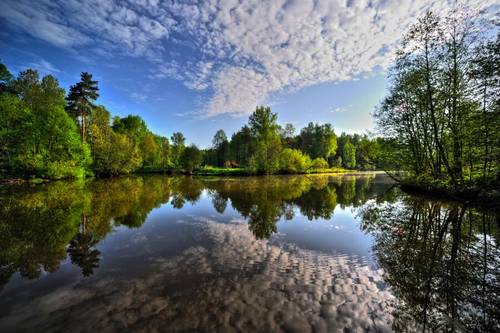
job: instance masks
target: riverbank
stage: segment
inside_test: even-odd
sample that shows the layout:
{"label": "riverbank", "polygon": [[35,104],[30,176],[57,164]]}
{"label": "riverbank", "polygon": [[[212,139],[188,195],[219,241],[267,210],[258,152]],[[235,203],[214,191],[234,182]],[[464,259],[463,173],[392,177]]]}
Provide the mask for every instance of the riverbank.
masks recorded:
{"label": "riverbank", "polygon": [[498,188],[492,187],[463,187],[459,189],[453,189],[434,183],[419,181],[408,179],[402,179],[399,183],[401,189],[406,192],[425,195],[430,197],[441,198],[457,201],[466,204],[496,210],[500,210],[500,192]]}
{"label": "riverbank", "polygon": [[[258,175],[247,170],[243,168],[231,168],[209,167],[204,167],[193,172],[192,175],[209,176],[251,176]],[[332,173],[345,173],[358,172],[360,171],[341,168],[325,168],[321,169],[311,169],[305,172],[301,173],[292,173],[293,174],[309,174]],[[285,174],[291,174],[289,173],[281,173],[281,172],[276,175]]]}
{"label": "riverbank", "polygon": [[[116,177],[131,175],[161,174],[170,175],[210,176],[260,176],[261,174],[252,173],[243,168],[229,168],[209,167],[205,167],[194,171],[192,173],[188,173],[180,171],[153,169],[142,169],[130,174],[117,175]],[[340,168],[324,168],[322,169],[311,169],[304,173],[277,173],[272,175],[296,175],[319,174],[348,174],[371,173],[383,173],[383,171],[365,171]],[[26,183],[31,183],[35,184],[63,180],[70,180],[73,178],[56,179],[32,177],[33,178],[27,178],[12,177],[0,179],[0,185],[16,185]],[[94,177],[96,178],[108,178],[110,177]],[[93,177],[86,177],[89,178],[95,178]]]}

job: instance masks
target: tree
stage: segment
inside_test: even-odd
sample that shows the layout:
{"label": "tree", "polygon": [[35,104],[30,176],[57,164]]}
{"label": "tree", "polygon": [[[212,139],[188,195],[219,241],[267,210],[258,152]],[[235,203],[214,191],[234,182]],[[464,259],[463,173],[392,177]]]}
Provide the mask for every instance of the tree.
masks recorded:
{"label": "tree", "polygon": [[356,149],[354,145],[349,141],[348,141],[344,144],[343,149],[343,157],[342,155],[343,166],[347,168],[355,168],[356,166]]}
{"label": "tree", "polygon": [[[500,63],[500,32],[495,40],[484,42],[476,46],[472,60],[471,69],[471,73],[473,80],[473,87],[477,101],[481,106],[481,115],[476,115],[475,120],[479,125],[472,135],[475,137],[481,137],[482,145],[482,152],[480,153],[482,162],[482,172],[483,182],[486,183],[490,177],[491,169],[495,166],[499,165],[500,154],[498,144],[500,140],[500,104],[499,100],[500,92],[500,69],[498,64]],[[475,146],[476,142],[471,144]]]}
{"label": "tree", "polygon": [[181,167],[181,157],[183,152],[185,148],[185,138],[183,134],[179,132],[176,132],[172,134],[171,139],[172,143],[171,152],[171,159],[173,166],[177,169]]}
{"label": "tree", "polygon": [[190,174],[196,169],[200,167],[203,157],[202,152],[194,145],[193,145],[186,147],[183,151],[181,157],[181,165],[184,171]]}
{"label": "tree", "polygon": [[302,151],[306,153],[313,159],[320,157],[324,158],[326,161],[331,156],[335,155],[337,147],[337,138],[331,125],[329,124],[320,125],[311,123],[308,126],[302,129],[297,139],[298,145]]}
{"label": "tree", "polygon": [[250,117],[249,120],[249,128],[256,142],[255,147],[255,151],[249,161],[249,171],[270,174],[276,172],[279,168],[279,156],[281,149],[281,143],[278,131],[279,127],[277,123],[277,114],[271,112],[270,107],[257,107]]}
{"label": "tree", "polygon": [[237,132],[232,135],[230,143],[230,153],[231,159],[236,161],[238,165],[243,166],[248,166],[250,158],[255,152],[256,141],[249,127],[245,125]]}
{"label": "tree", "polygon": [[389,139],[395,141],[400,150],[397,163],[410,172],[413,179],[425,183],[431,182],[449,189],[461,191],[466,188],[492,186],[498,177],[498,168],[493,167],[491,147],[497,147],[499,122],[498,109],[498,70],[498,40],[488,42],[487,38],[492,35],[486,30],[482,31],[473,27],[479,19],[470,11],[458,7],[450,12],[440,16],[429,12],[415,24],[403,38],[395,64],[391,70],[391,90],[375,113],[378,129]]}
{"label": "tree", "polygon": [[115,132],[127,135],[135,142],[139,142],[142,137],[148,133],[147,125],[141,117],[136,115],[129,115],[123,118],[115,117],[113,120],[113,125],[112,127]]}
{"label": "tree", "polygon": [[0,171],[14,173],[19,165],[18,157],[23,154],[28,149],[26,139],[27,134],[32,130],[32,124],[33,114],[27,105],[14,95],[6,93],[0,93]]}
{"label": "tree", "polygon": [[8,91],[8,89],[13,79],[13,76],[5,65],[0,61],[0,93]]}
{"label": "tree", "polygon": [[49,75],[39,79],[38,72],[33,70],[27,70],[20,73],[18,77],[11,82],[12,90],[16,92],[17,97],[5,92],[1,94],[1,116],[4,124],[8,124],[8,128],[0,125],[0,135],[13,136],[5,142],[10,146],[6,152],[10,173],[25,176],[34,176],[54,178],[77,177],[85,177],[85,170],[90,161],[89,147],[80,140],[74,123],[64,110],[65,103],[64,96],[64,91],[54,77]]}
{"label": "tree", "polygon": [[291,148],[294,146],[295,142],[295,134],[296,130],[294,125],[290,123],[288,123],[282,128],[280,128],[280,135],[282,143],[284,147]]}
{"label": "tree", "polygon": [[221,129],[216,132],[216,133],[213,138],[212,143],[212,149],[214,150],[215,154],[215,161],[216,165],[220,167],[224,166],[224,162],[228,159],[229,147],[229,143],[225,132]]}
{"label": "tree", "polygon": [[139,145],[139,149],[141,153],[144,166],[154,166],[160,159],[160,155],[161,153],[160,148],[157,144],[154,135],[150,133],[146,133],[141,139]]}
{"label": "tree", "polygon": [[356,146],[356,163],[358,168],[363,170],[367,170],[376,169],[378,163],[380,152],[379,142],[376,140],[371,140],[367,135],[363,135],[360,139]]}
{"label": "tree", "polygon": [[260,106],[250,115],[249,120],[249,126],[254,136],[258,139],[263,139],[269,136],[273,136],[278,134],[277,132],[279,128],[277,121],[277,114],[272,112],[270,107],[266,107]]}
{"label": "tree", "polygon": [[85,72],[81,72],[81,81],[71,86],[69,93],[66,99],[68,103],[66,108],[69,114],[78,119],[81,133],[82,140],[86,141],[86,126],[87,118],[92,112],[94,106],[93,102],[99,97],[97,83],[97,81],[92,80],[92,74]]}
{"label": "tree", "polygon": [[93,161],[92,168],[97,175],[113,175],[126,174],[137,170],[142,165],[142,159],[139,151],[130,138],[126,134],[114,132],[110,125],[110,113],[104,107],[100,106],[95,108],[90,120],[89,135],[89,141],[92,147]]}

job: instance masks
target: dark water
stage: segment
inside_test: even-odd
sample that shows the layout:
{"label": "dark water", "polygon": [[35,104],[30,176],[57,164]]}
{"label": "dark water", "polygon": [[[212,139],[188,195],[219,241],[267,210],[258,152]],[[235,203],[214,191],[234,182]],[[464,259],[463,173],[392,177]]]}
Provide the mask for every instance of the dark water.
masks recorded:
{"label": "dark water", "polygon": [[333,176],[315,175],[238,178],[135,177],[80,183],[61,182],[29,188],[9,187],[0,189],[0,332],[155,332],[159,331],[216,332],[281,332],[500,331],[500,275],[499,218],[493,214],[451,203],[437,201],[401,193],[384,175]]}

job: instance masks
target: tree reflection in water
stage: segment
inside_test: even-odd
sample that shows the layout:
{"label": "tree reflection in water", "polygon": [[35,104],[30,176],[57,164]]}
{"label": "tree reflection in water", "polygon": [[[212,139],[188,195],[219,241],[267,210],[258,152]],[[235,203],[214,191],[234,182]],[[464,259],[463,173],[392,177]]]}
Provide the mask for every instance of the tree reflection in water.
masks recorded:
{"label": "tree reflection in water", "polygon": [[271,176],[263,178],[253,177],[229,180],[223,179],[203,180],[203,186],[208,188],[215,209],[219,211],[221,206],[229,199],[233,208],[243,217],[248,220],[249,228],[258,239],[269,238],[272,234],[277,232],[277,223],[280,219],[291,220],[295,217],[295,208],[299,209],[301,213],[311,221],[317,219],[331,219],[338,202],[342,204],[342,207],[350,206],[356,207],[374,197],[383,193],[374,191],[373,184],[374,176],[361,177],[347,176],[342,177],[325,175],[311,175],[307,176]]}
{"label": "tree reflection in water", "polygon": [[249,228],[258,239],[267,238],[277,231],[276,223],[281,219],[290,220],[295,217],[295,207],[310,220],[320,218],[331,219],[338,200],[343,205],[358,205],[374,195],[370,190],[373,177],[335,177],[324,175],[292,176],[251,177],[231,179],[150,176],[146,177],[129,177],[89,182],[59,182],[32,187],[4,188],[0,194],[0,286],[6,284],[14,272],[20,272],[22,276],[31,279],[39,277],[42,271],[52,272],[58,269],[61,262],[69,255],[72,263],[80,267],[84,276],[90,276],[99,265],[100,253],[96,247],[115,226],[122,225],[132,228],[138,228],[143,224],[151,210],[167,202],[179,210],[188,202],[193,204],[197,202],[205,188],[211,197],[214,210],[223,214],[230,199],[232,207],[248,220]]}
{"label": "tree reflection in water", "polygon": [[405,330],[415,319],[419,324],[418,331],[500,331],[500,270],[499,221],[497,216],[462,206],[456,203],[443,203],[403,194],[400,200],[391,204],[370,204],[363,208],[361,212],[363,230],[375,236],[374,252],[385,273],[384,279],[392,288],[399,302],[396,307],[394,327],[396,331]]}
{"label": "tree reflection in water", "polygon": [[389,285],[395,297],[393,329],[397,331],[500,331],[500,276],[499,221],[497,216],[452,203],[445,203],[404,194],[397,190],[387,191],[387,184],[381,185],[374,176],[347,176],[311,175],[232,178],[165,177],[161,176],[133,177],[85,182],[62,182],[32,187],[8,187],[0,189],[0,286],[4,286],[15,272],[28,279],[34,279],[44,272],[54,272],[69,255],[72,263],[80,267],[84,276],[91,276],[98,269],[101,256],[99,244],[115,227],[140,228],[153,209],[165,204],[179,210],[188,203],[195,204],[204,194],[208,196],[216,213],[225,214],[230,206],[244,218],[255,238],[264,239],[277,232],[277,221],[293,220],[298,212],[309,220],[333,219],[336,206],[358,208],[362,231],[373,236],[375,257],[385,273],[385,283]]}

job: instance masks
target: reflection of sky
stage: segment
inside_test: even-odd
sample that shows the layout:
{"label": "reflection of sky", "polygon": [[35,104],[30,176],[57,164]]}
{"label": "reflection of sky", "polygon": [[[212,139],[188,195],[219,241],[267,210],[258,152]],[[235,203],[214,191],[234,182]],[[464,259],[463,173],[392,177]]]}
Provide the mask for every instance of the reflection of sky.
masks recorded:
{"label": "reflection of sky", "polygon": [[346,255],[352,255],[361,256],[367,258],[370,254],[372,243],[372,238],[360,230],[359,225],[354,213],[349,206],[343,209],[338,205],[334,211],[332,219],[329,220],[321,219],[310,221],[296,210],[296,217],[291,221],[285,221],[281,220],[278,224],[278,232],[283,235],[285,241],[294,243],[303,248],[328,253],[338,253]]}
{"label": "reflection of sky", "polygon": [[[316,331],[325,332],[348,328],[355,330],[389,331],[391,318],[387,306],[392,297],[381,282],[381,272],[345,255],[329,255],[292,246],[283,246],[272,240],[256,240],[244,223],[221,223],[205,216],[194,214],[194,207],[174,218],[167,214],[158,214],[157,218],[172,218],[159,223],[151,220],[140,230],[125,231],[120,229],[104,241],[100,248],[109,259],[94,276],[78,281],[62,281],[59,285],[39,290],[35,297],[26,293],[24,299],[13,299],[10,317],[0,319],[0,327],[63,331],[79,329],[84,331],[119,330],[163,330],[174,327],[184,330],[198,330],[217,331],[227,329],[236,329],[246,331]],[[167,246],[175,246],[177,253],[164,256],[162,252]],[[124,264],[127,257],[136,258]],[[142,268],[135,273],[134,266]],[[122,247],[125,241],[131,246]]]}
{"label": "reflection of sky", "polygon": [[[382,282],[381,271],[370,264],[371,238],[361,232],[353,208],[337,206],[330,220],[320,219],[310,221],[295,208],[295,218],[289,221],[281,219],[278,223],[278,233],[267,240],[256,240],[241,216],[232,206],[230,199],[223,214],[218,213],[213,206],[211,195],[204,190],[196,204],[186,201],[182,209],[176,209],[168,201],[150,212],[144,224],[140,228],[116,227],[96,246],[102,255],[99,267],[91,278],[81,278],[80,269],[66,260],[58,271],[33,281],[22,280],[17,274],[5,288],[0,302],[7,310],[0,311],[0,328],[13,327],[21,323],[29,330],[35,327],[45,330],[70,330],[81,324],[84,330],[103,330],[117,328],[145,329],[147,321],[151,321],[151,329],[162,327],[159,323],[168,322],[185,329],[229,327],[278,331],[282,329],[301,331],[307,330],[330,331],[344,328],[386,330],[391,319],[384,309],[384,303],[392,297]],[[12,315],[1,318],[8,310]],[[214,321],[223,326],[214,326]]]}

